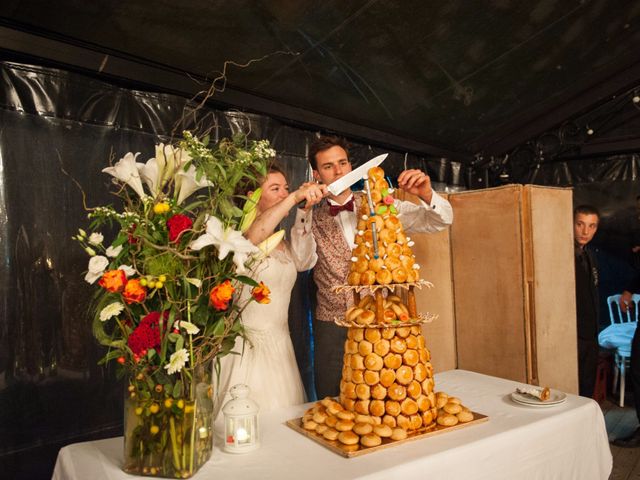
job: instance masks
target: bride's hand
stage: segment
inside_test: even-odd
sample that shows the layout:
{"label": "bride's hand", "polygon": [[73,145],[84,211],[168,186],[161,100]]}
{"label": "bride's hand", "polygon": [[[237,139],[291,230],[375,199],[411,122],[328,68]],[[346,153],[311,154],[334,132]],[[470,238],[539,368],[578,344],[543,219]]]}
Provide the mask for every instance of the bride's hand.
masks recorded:
{"label": "bride's hand", "polygon": [[322,184],[308,182],[301,185],[294,193],[295,203],[298,204],[304,201],[306,202],[304,209],[308,210],[321,201],[328,192],[326,186]]}

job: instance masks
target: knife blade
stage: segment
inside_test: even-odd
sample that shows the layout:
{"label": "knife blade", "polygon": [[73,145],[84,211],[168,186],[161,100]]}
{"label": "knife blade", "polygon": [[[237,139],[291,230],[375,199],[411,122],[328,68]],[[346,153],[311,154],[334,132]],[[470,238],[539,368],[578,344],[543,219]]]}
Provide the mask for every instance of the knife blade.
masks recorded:
{"label": "knife blade", "polygon": [[388,154],[386,153],[375,157],[330,184],[327,188],[332,195],[338,195],[360,180],[367,174],[368,170],[379,165],[387,158]]}

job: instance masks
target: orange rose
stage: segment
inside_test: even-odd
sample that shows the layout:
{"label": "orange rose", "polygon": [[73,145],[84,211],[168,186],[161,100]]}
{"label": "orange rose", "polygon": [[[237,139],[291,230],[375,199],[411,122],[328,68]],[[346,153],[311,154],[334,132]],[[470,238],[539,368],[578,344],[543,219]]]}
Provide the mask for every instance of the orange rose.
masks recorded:
{"label": "orange rose", "polygon": [[127,304],[136,303],[140,303],[144,301],[146,297],[146,289],[140,283],[140,279],[129,279],[126,284],[124,290],[122,294],[124,299]]}
{"label": "orange rose", "polygon": [[222,283],[213,287],[209,295],[210,303],[215,309],[220,311],[225,310],[228,308],[229,301],[231,300],[233,293],[235,289],[231,284],[230,280],[227,280]]}
{"label": "orange rose", "polygon": [[271,292],[269,288],[262,282],[258,286],[253,288],[252,293],[253,298],[259,303],[266,304],[270,303],[270,299],[269,296]]}
{"label": "orange rose", "polygon": [[111,270],[104,273],[98,282],[99,285],[104,288],[108,291],[114,293],[121,292],[124,288],[127,281],[126,275],[124,271],[119,269],[117,270]]}

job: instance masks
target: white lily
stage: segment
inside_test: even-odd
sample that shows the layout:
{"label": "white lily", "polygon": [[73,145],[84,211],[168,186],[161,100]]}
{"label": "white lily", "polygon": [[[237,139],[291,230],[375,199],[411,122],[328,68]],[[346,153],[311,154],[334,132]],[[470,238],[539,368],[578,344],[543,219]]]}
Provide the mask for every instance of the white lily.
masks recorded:
{"label": "white lily", "polygon": [[233,261],[237,268],[237,273],[245,273],[246,269],[244,265],[250,254],[254,253],[259,251],[257,247],[244,237],[241,232],[230,228],[224,228],[222,222],[217,218],[209,215],[206,220],[206,233],[197,238],[190,244],[190,248],[194,250],[199,250],[209,245],[214,245],[218,250],[218,259],[221,260],[227,257],[230,252],[234,252]]}
{"label": "white lily", "polygon": [[177,205],[179,205],[193,193],[201,188],[208,187],[212,187],[214,184],[207,179],[204,175],[198,181],[196,177],[196,166],[190,165],[186,172],[182,168],[175,174],[175,189],[178,193]]}
{"label": "white lily", "polygon": [[257,260],[261,260],[267,257],[280,243],[283,239],[285,234],[285,230],[280,230],[270,236],[259,244],[258,245],[259,252],[254,256]]}
{"label": "white lily", "polygon": [[137,152],[135,155],[130,151],[113,166],[103,169],[102,172],[107,173],[124,183],[128,185],[137,193],[140,198],[144,198],[145,194],[135,159],[141,153]]}
{"label": "white lily", "polygon": [[164,172],[160,168],[159,163],[156,158],[150,158],[145,164],[139,163],[136,164],[141,178],[147,186],[154,199],[157,196],[161,189],[161,185],[162,177]]}
{"label": "white lily", "polygon": [[155,158],[158,170],[161,176],[160,178],[159,189],[161,189],[168,180],[184,165],[191,160],[189,154],[185,150],[161,143],[155,147]]}
{"label": "white lily", "polygon": [[262,192],[262,188],[258,188],[250,194],[244,204],[243,209],[243,217],[240,226],[240,230],[244,233],[246,232],[255,220],[257,216],[257,206],[261,196]]}
{"label": "white lily", "polygon": [[240,227],[240,231],[244,233],[248,230],[253,223],[257,217],[257,213],[258,213],[256,208],[254,208],[243,214],[243,215]]}

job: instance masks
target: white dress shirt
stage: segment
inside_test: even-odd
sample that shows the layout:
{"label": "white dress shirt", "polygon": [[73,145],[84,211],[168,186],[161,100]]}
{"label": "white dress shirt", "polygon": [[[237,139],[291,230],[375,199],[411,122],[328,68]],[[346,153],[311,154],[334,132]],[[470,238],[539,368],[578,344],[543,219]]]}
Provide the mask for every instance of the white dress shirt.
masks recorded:
{"label": "white dress shirt", "polygon": [[[398,217],[402,223],[404,230],[409,232],[426,233],[434,233],[442,230],[452,223],[453,213],[450,203],[434,191],[429,205],[419,198],[419,205],[407,201],[395,200],[394,205],[398,212]],[[316,251],[317,245],[311,229],[312,223],[312,210],[307,211],[297,208],[295,223],[291,230],[291,249],[300,270],[314,268],[318,258]],[[354,211],[342,210],[334,217],[351,249],[355,248],[355,239],[358,217],[354,207]],[[340,205],[336,202],[327,199],[330,205]],[[352,195],[344,203],[348,202],[354,196]]]}

